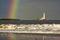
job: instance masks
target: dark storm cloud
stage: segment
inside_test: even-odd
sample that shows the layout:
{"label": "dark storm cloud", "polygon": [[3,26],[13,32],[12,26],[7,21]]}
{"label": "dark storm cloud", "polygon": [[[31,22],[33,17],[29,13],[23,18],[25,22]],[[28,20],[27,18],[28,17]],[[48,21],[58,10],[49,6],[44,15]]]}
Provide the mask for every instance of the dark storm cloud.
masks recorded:
{"label": "dark storm cloud", "polygon": [[0,18],[7,18],[8,12],[7,14],[9,7],[8,9],[10,1],[11,0],[0,0]]}
{"label": "dark storm cloud", "polygon": [[[36,18],[38,18],[42,17],[43,12],[47,13],[46,14],[46,18],[49,19],[53,20],[53,19],[57,20],[55,19],[59,20],[58,19],[60,20],[60,0],[19,0],[19,3],[17,9],[17,13],[16,18],[24,20],[30,20]],[[10,2],[10,0],[0,0],[0,19],[1,17],[6,18],[8,13],[7,13]],[[43,9],[44,7],[44,11]]]}
{"label": "dark storm cloud", "polygon": [[44,2],[55,2],[53,1],[58,2],[60,1],[60,0],[25,0],[25,2],[41,2],[39,1]]}
{"label": "dark storm cloud", "polygon": [[[31,19],[37,18],[41,17],[43,12],[45,11],[46,15],[46,18],[49,19],[53,20],[54,19],[60,19],[59,17],[60,15],[60,0],[24,0],[24,3],[22,5],[21,4],[19,8],[20,8],[18,13],[20,14],[17,14],[17,18],[24,19],[26,20],[27,18],[28,20]],[[45,10],[42,9],[43,7],[44,9]]]}

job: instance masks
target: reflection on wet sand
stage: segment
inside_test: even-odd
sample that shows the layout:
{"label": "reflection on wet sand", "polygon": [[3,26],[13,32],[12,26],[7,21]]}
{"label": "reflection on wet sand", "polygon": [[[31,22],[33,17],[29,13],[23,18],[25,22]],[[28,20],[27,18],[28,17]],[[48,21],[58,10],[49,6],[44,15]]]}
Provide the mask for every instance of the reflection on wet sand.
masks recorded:
{"label": "reflection on wet sand", "polygon": [[6,33],[0,33],[0,40],[60,40],[60,35],[59,34],[55,35],[57,34],[18,34]]}
{"label": "reflection on wet sand", "polygon": [[0,33],[0,40],[15,40],[15,38],[14,34],[8,33]]}

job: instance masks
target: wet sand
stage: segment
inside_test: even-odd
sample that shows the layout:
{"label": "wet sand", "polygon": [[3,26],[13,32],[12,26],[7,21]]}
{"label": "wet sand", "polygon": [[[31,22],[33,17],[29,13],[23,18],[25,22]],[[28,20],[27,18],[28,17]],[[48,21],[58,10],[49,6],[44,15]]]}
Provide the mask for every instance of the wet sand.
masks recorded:
{"label": "wet sand", "polygon": [[58,35],[54,34],[18,34],[6,33],[0,33],[0,40],[60,40],[60,34],[56,34]]}

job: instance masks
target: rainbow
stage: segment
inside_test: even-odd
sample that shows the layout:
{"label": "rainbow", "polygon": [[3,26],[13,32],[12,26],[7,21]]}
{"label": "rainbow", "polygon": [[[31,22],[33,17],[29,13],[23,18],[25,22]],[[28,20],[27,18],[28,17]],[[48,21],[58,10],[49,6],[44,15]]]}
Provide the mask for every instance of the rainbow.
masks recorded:
{"label": "rainbow", "polygon": [[18,6],[19,0],[11,0],[8,13],[8,18],[15,18],[17,13],[15,12],[17,12],[17,8]]}

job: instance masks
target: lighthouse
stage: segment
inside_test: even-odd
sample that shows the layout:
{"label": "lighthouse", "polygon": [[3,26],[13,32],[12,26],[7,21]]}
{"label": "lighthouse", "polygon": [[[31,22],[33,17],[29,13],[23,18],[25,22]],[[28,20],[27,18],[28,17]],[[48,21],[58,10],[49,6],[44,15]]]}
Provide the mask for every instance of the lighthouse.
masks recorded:
{"label": "lighthouse", "polygon": [[44,11],[43,16],[38,20],[46,20],[45,12]]}

